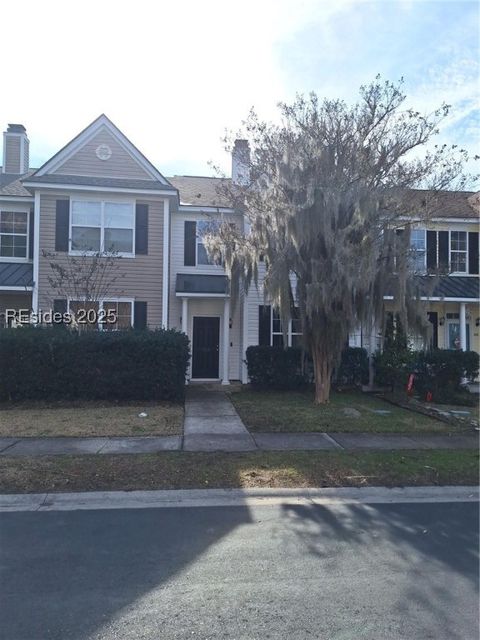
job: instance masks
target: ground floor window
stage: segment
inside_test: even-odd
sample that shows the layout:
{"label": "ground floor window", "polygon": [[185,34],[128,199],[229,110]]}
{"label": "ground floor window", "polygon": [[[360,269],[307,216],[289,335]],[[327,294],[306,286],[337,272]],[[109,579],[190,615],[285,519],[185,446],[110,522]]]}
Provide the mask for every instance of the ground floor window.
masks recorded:
{"label": "ground floor window", "polygon": [[[283,328],[279,313],[269,305],[264,305],[259,307],[259,345],[284,346]],[[289,322],[287,332],[287,346],[300,347],[302,338],[301,323],[299,310],[296,306],[292,311],[292,316]]]}
{"label": "ground floor window", "polygon": [[69,303],[69,312],[74,314],[75,321],[79,326],[88,330],[104,330],[111,331],[127,329],[133,326],[133,301],[117,300],[91,301],[75,301],[71,300]]}

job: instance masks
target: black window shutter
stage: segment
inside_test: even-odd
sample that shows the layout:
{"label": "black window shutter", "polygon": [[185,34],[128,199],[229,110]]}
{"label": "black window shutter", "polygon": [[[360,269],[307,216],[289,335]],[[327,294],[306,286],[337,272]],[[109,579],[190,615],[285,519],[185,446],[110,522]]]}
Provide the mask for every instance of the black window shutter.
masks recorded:
{"label": "black window shutter", "polygon": [[135,254],[148,254],[148,212],[149,208],[147,204],[136,204],[135,231]]}
{"label": "black window shutter", "polygon": [[196,262],[196,222],[189,221],[185,221],[184,232],[184,266],[195,266]]}
{"label": "black window shutter", "polygon": [[262,346],[271,346],[271,309],[270,305],[259,305],[259,329],[258,344]]}
{"label": "black window shutter", "polygon": [[[53,309],[54,313],[66,314],[68,310],[67,300],[65,299],[55,299],[53,302]],[[59,323],[55,321],[54,326],[58,326],[63,324],[63,321]]]}
{"label": "black window shutter", "polygon": [[439,268],[443,270],[449,270],[449,248],[448,244],[449,240],[449,236],[448,231],[438,231],[438,256],[439,254],[438,264]]}
{"label": "black window shutter", "polygon": [[479,232],[469,232],[468,235],[469,264],[469,268],[468,270],[469,274],[479,274]]}
{"label": "black window shutter", "polygon": [[134,301],[134,329],[145,329],[147,326],[147,302]]}
{"label": "black window shutter", "polygon": [[427,270],[435,270],[437,267],[437,231],[427,231]]}
{"label": "black window shutter", "polygon": [[438,348],[438,312],[428,312],[428,319],[432,326],[432,331],[431,346],[434,350]]}
{"label": "black window shutter", "polygon": [[56,220],[55,243],[55,250],[61,252],[67,252],[69,247],[69,212],[70,206],[69,200],[56,200]]}
{"label": "black window shutter", "polygon": [[33,259],[34,243],[34,210],[32,209],[30,210],[29,221],[29,241],[28,254],[30,259]]}

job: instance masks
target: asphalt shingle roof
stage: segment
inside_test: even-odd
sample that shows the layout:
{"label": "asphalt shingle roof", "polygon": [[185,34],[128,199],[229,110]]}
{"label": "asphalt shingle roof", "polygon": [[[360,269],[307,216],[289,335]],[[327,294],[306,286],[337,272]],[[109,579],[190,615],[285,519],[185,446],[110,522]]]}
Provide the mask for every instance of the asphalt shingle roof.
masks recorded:
{"label": "asphalt shingle roof", "polygon": [[0,263],[0,286],[27,287],[33,286],[33,265],[30,263]]}
{"label": "asphalt shingle roof", "polygon": [[79,185],[86,186],[113,187],[144,190],[166,190],[175,192],[175,188],[168,184],[164,184],[156,180],[149,180],[129,179],[100,177],[80,176],[52,174],[41,176],[36,176],[27,179],[40,185],[45,184]]}
{"label": "asphalt shingle roof", "polygon": [[191,176],[175,176],[166,178],[170,183],[179,190],[181,204],[190,205],[216,207],[231,207],[231,204],[222,192],[222,187],[231,185],[231,179],[213,177]]}
{"label": "asphalt shingle roof", "polygon": [[0,173],[0,195],[9,196],[28,197],[32,197],[32,193],[24,187],[21,180],[31,174],[30,172],[21,176],[17,174],[8,174]]}

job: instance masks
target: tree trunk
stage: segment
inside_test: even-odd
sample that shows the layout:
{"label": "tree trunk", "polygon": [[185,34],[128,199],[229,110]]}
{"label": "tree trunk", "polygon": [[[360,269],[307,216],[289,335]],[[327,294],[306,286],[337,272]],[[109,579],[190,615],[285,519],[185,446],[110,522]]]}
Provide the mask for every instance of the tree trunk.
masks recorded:
{"label": "tree trunk", "polygon": [[316,345],[312,350],[312,356],[314,368],[315,380],[315,395],[314,404],[326,404],[329,400],[331,385],[331,378],[333,370],[332,360],[326,355],[325,350],[320,347],[320,345]]}

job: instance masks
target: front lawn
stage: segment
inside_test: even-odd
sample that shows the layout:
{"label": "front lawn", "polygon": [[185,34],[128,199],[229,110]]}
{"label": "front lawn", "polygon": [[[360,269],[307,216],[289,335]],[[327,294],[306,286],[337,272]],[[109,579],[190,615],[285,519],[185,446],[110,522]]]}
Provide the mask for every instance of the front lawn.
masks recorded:
{"label": "front lawn", "polygon": [[457,450],[425,451],[340,452],[311,451],[234,453],[202,453],[168,452],[145,455],[119,455],[49,456],[16,458],[0,457],[0,493],[114,490],[275,487],[399,486],[410,485],[476,485],[478,476],[478,453],[474,451]]}
{"label": "front lawn", "polygon": [[[0,437],[14,437],[71,436],[75,437],[110,436],[176,435],[183,433],[183,406],[169,403],[143,404],[134,403],[121,405],[98,402],[78,402],[65,402],[47,405],[33,402],[0,406]],[[138,415],[143,412],[147,413],[146,418]]]}
{"label": "front lawn", "polygon": [[424,433],[431,432],[444,433],[452,431],[452,427],[438,420],[387,403],[376,397],[358,392],[332,392],[330,402],[323,406],[313,405],[313,392],[296,392],[292,391],[282,392],[262,392],[250,390],[243,390],[229,395],[243,421],[250,430],[261,432],[321,432]]}

